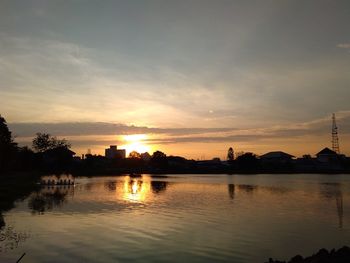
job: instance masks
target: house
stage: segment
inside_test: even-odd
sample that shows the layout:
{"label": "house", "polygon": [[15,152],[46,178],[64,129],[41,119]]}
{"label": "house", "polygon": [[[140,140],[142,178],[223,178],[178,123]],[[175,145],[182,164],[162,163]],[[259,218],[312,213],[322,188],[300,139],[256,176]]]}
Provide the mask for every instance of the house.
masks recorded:
{"label": "house", "polygon": [[317,158],[317,162],[318,161],[322,163],[327,163],[336,162],[339,158],[338,159],[338,154],[334,151],[327,147],[325,148],[316,154]]}
{"label": "house", "polygon": [[42,157],[45,165],[55,168],[65,167],[70,164],[73,160],[73,158],[76,153],[67,148],[62,146],[63,147],[58,147],[44,151],[42,154]]}
{"label": "house", "polygon": [[295,156],[289,154],[281,151],[272,151],[274,152],[269,152],[264,154],[260,156],[260,158],[263,162],[280,163],[289,163]]}

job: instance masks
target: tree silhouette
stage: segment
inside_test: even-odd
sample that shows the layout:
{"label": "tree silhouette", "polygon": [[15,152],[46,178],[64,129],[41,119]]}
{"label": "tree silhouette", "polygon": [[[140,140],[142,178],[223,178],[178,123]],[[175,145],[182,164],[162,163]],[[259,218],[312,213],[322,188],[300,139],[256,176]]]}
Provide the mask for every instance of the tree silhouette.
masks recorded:
{"label": "tree silhouette", "polygon": [[129,153],[129,158],[136,159],[141,159],[141,154],[136,151],[133,151]]}
{"label": "tree silhouette", "polygon": [[4,169],[9,167],[13,160],[17,147],[17,145],[13,140],[11,132],[8,128],[7,124],[5,119],[0,115],[0,170]]}
{"label": "tree silhouette", "polygon": [[35,138],[33,139],[32,144],[34,149],[38,152],[43,152],[50,149],[60,148],[61,147],[69,149],[72,146],[64,139],[60,140],[55,137],[45,133],[37,133]]}
{"label": "tree silhouette", "polygon": [[234,152],[232,147],[231,146],[228,150],[227,156],[227,160],[229,161],[233,161],[234,159]]}
{"label": "tree silhouette", "polygon": [[154,152],[152,156],[152,160],[159,160],[164,159],[166,158],[166,154],[160,151],[155,151],[157,152]]}
{"label": "tree silhouette", "polygon": [[257,157],[254,153],[248,152],[245,153],[237,157],[236,161],[239,169],[248,170],[253,170],[258,168],[259,161]]}
{"label": "tree silhouette", "polygon": [[153,167],[158,168],[166,168],[168,166],[168,162],[167,159],[166,154],[160,151],[155,151],[157,152],[154,152],[151,159],[151,163]]}
{"label": "tree silhouette", "polygon": [[141,159],[147,162],[151,160],[151,155],[147,152],[141,154]]}

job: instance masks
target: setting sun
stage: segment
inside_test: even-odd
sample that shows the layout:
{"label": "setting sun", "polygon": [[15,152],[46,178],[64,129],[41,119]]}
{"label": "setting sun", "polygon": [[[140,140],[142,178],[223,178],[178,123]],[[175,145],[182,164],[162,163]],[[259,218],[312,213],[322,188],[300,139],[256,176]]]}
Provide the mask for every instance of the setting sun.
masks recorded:
{"label": "setting sun", "polygon": [[127,135],[123,136],[123,141],[126,143],[120,147],[126,149],[126,152],[128,156],[130,152],[135,151],[140,153],[149,152],[151,149],[151,147],[145,143],[145,140],[149,137],[145,134],[134,134],[130,135]]}

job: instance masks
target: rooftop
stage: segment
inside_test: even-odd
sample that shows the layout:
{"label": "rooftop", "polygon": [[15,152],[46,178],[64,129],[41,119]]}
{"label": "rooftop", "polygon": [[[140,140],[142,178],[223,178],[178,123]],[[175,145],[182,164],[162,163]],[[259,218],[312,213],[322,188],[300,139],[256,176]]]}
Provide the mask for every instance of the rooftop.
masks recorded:
{"label": "rooftop", "polygon": [[316,154],[317,155],[337,155],[337,154],[336,152],[332,150],[327,147],[325,148]]}
{"label": "rooftop", "polygon": [[265,159],[264,158],[268,159],[273,158],[292,158],[296,156],[294,156],[289,154],[281,151],[272,151],[274,152],[269,152],[260,156],[260,158],[261,158]]}

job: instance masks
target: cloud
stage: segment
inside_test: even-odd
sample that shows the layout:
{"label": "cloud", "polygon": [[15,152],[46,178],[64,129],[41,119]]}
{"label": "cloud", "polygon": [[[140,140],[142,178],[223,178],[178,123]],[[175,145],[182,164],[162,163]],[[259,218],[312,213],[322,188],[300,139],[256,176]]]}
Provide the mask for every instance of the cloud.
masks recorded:
{"label": "cloud", "polygon": [[350,49],[350,43],[341,43],[337,45],[338,48],[349,49]]}
{"label": "cloud", "polygon": [[155,128],[143,126],[139,126],[102,122],[66,122],[64,123],[9,123],[10,128],[18,137],[26,137],[33,136],[38,132],[43,132],[52,134],[58,136],[75,136],[79,135],[83,136],[90,135],[116,135],[139,134],[157,134],[180,135],[202,134],[213,133],[228,132],[236,130],[235,128]]}
{"label": "cloud", "polygon": [[[63,136],[72,137],[73,144],[82,145],[95,145],[102,142],[105,144],[116,142],[116,136],[132,134],[148,134],[152,135],[142,142],[149,144],[203,143],[228,142],[251,142],[265,140],[275,140],[297,138],[304,136],[318,136],[330,134],[331,124],[331,119],[329,115],[325,117],[306,122],[296,123],[269,127],[251,128],[246,129],[230,127],[214,128],[156,128],[103,122],[71,123],[9,123],[9,127],[18,138],[29,137],[34,136],[36,132],[43,132],[52,134],[56,136]],[[339,111],[337,117],[339,131],[342,135],[346,134],[350,134],[350,111]]]}
{"label": "cloud", "polygon": [[[292,122],[313,118],[334,110],[347,109],[349,75],[346,70],[350,62],[339,60],[309,60],[303,65],[272,63],[267,63],[263,60],[254,60],[252,64],[237,65],[235,61],[218,61],[214,63],[204,63],[202,68],[194,63],[195,59],[188,58],[184,64],[170,63],[177,55],[166,62],[155,56],[156,63],[138,58],[130,59],[126,53],[109,50],[89,48],[84,45],[63,40],[56,40],[48,38],[17,37],[0,33],[0,76],[2,80],[0,87],[1,104],[0,111],[8,120],[23,122],[33,120],[40,122],[91,122],[98,121],[162,127],[219,127],[234,126],[256,127],[267,124],[274,125],[280,122]],[[230,53],[240,53],[239,50],[226,51]],[[328,101],[338,101],[334,105]]]}
{"label": "cloud", "polygon": [[[299,6],[292,1],[276,4],[272,1],[248,3],[230,1],[195,1],[190,3],[161,3],[133,4],[128,1],[97,5],[89,3],[82,8],[79,3],[60,5],[51,3],[37,5],[28,1],[28,8],[19,8],[18,3],[9,4],[9,9],[1,10],[0,22],[5,25],[12,25],[15,17],[23,27],[5,27],[0,36],[0,94],[1,98],[0,111],[8,120],[19,122],[92,122],[97,121],[161,127],[258,127],[312,119],[340,109],[349,109],[349,60],[338,52],[329,53],[329,47],[337,44],[333,39],[342,39],[346,28],[338,26],[349,20],[347,8],[334,4],[333,8],[325,8],[324,4],[304,6],[302,14],[298,13]],[[98,19],[91,15],[97,12],[105,14]],[[342,43],[341,48],[347,47],[348,43]],[[297,15],[299,19],[290,20]]]}
{"label": "cloud", "polygon": [[[215,118],[215,114],[211,114],[210,118],[204,118],[209,115],[208,111],[220,101],[220,106],[215,106],[215,112],[228,112],[225,108],[228,104],[224,94],[203,86],[190,76],[190,71],[186,74],[166,65],[151,66],[144,62],[135,60],[130,61],[126,55],[104,50],[97,50],[66,41],[59,41],[51,39],[13,36],[6,34],[0,34],[0,76],[2,80],[0,87],[0,94],[4,100],[0,107],[1,113],[10,118],[19,121],[24,121],[35,119],[42,122],[86,121],[98,120],[103,121],[113,121],[117,119],[121,121],[141,124],[147,119],[147,125],[161,124],[167,126],[182,122],[192,123],[211,120]],[[173,118],[164,118],[164,114],[171,115]]]}

